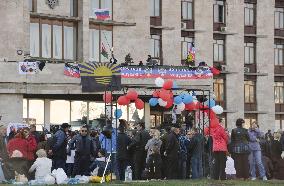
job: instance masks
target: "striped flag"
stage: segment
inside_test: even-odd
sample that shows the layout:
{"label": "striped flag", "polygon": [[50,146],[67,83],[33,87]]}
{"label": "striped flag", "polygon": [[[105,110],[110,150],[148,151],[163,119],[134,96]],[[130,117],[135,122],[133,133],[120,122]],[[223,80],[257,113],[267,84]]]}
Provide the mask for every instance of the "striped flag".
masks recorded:
{"label": "striped flag", "polygon": [[95,9],[95,11],[94,12],[98,20],[105,20],[109,18],[110,18],[110,13],[109,9]]}
{"label": "striped flag", "polygon": [[103,43],[102,42],[101,54],[107,59],[108,59],[108,53]]}

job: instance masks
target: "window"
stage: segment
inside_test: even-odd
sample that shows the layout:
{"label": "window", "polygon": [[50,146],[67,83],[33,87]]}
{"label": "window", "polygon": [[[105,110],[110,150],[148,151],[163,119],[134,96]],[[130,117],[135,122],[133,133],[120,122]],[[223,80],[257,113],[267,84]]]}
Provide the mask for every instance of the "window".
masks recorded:
{"label": "window", "polygon": [[39,56],[39,24],[37,23],[30,23],[30,54],[32,57],[36,57]]}
{"label": "window", "polygon": [[71,101],[71,125],[76,125],[87,124],[87,102],[81,101]]}
{"label": "window", "polygon": [[36,99],[23,99],[23,117],[26,121],[26,122],[30,124],[35,124],[40,126],[36,128],[42,129],[41,128],[41,127],[44,123],[44,100]]}
{"label": "window", "polygon": [[275,44],[274,47],[274,57],[275,65],[283,65],[283,54],[284,46],[279,44]]}
{"label": "window", "polygon": [[[30,24],[30,53],[32,57],[54,58],[55,59],[65,59],[72,60],[76,59],[76,43],[77,37],[75,24],[70,22],[65,22],[54,20],[55,21],[45,20],[41,20],[37,19],[32,21]],[[43,24],[39,24],[40,21]]]}
{"label": "window", "polygon": [[78,0],[70,0],[70,16],[77,17],[78,15]]}
{"label": "window", "polygon": [[216,97],[216,101],[220,102],[223,101],[224,101],[224,80],[222,79],[214,79],[213,85],[214,93]]}
{"label": "window", "polygon": [[192,20],[193,16],[193,5],[192,0],[183,0],[182,3],[182,19],[191,20]]}
{"label": "window", "polygon": [[245,26],[254,26],[255,24],[254,22],[255,18],[254,20],[255,16],[255,5],[253,4],[245,3]]}
{"label": "window", "polygon": [[112,7],[113,3],[112,0],[90,0],[90,17],[95,17],[93,18],[97,19],[97,17],[95,13],[98,9],[105,9],[109,11],[109,18],[105,19],[107,20],[111,20],[112,18]]}
{"label": "window", "polygon": [[151,50],[151,54],[152,58],[156,59],[160,59],[161,55],[160,57],[161,43],[161,36],[159,35],[151,35],[151,42],[150,40],[151,47],[150,45]]}
{"label": "window", "polygon": [[224,1],[219,0],[215,0],[214,7],[214,23],[225,23],[225,8]]}
{"label": "window", "polygon": [[214,40],[213,51],[214,49],[214,61],[217,62],[223,62],[224,60],[224,40]]}
{"label": "window", "polygon": [[255,82],[251,81],[245,81],[244,85],[245,95],[245,103],[255,103]]}
{"label": "window", "polygon": [[274,130],[275,132],[280,129],[283,129],[284,121],[284,115],[276,115],[275,118],[275,126]]}
{"label": "window", "polygon": [[245,114],[245,119],[244,117],[245,122],[243,127],[247,129],[251,127],[252,123],[257,121],[257,115],[255,114]]}
{"label": "window", "polygon": [[284,8],[276,8],[275,11],[275,29],[283,29],[284,27]]}
{"label": "window", "polygon": [[150,4],[151,2],[150,7],[150,12],[151,10],[150,15],[150,16],[155,17],[160,17],[160,0],[150,0]]}
{"label": "window", "polygon": [[194,46],[193,39],[194,38],[182,37],[181,46],[182,44],[182,60],[186,60],[189,53],[189,50]]}
{"label": "window", "polygon": [[109,61],[111,57],[112,39],[112,28],[110,27],[104,27],[102,28],[98,27],[94,27],[94,29],[90,29],[89,35],[90,33],[89,44],[90,56],[89,59],[90,61],[103,62],[107,62]]}
{"label": "window", "polygon": [[284,83],[282,82],[276,82],[274,83],[274,87],[275,103],[278,104],[282,104],[284,103],[283,99],[284,101],[284,90],[283,92],[284,88]]}
{"label": "window", "polygon": [[245,48],[245,64],[254,64],[255,62],[255,44],[253,43],[245,43],[244,50]]}
{"label": "window", "polygon": [[50,101],[50,123],[55,124],[70,123],[70,101],[64,100],[53,100],[55,101]]}

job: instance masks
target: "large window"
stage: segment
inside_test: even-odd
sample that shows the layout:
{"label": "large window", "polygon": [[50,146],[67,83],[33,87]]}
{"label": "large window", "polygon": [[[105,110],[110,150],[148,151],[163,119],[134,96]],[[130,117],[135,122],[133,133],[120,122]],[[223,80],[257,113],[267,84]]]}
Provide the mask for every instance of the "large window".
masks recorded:
{"label": "large window", "polygon": [[215,0],[214,7],[214,23],[225,23],[225,5],[223,0]]}
{"label": "large window", "polygon": [[245,114],[245,120],[244,118],[245,122],[245,123],[243,127],[247,129],[251,127],[252,123],[257,121],[257,115],[255,114]]}
{"label": "large window", "polygon": [[41,57],[46,58],[63,59],[72,60],[76,59],[76,28],[74,24],[69,22],[43,20],[42,19],[40,25],[38,19],[30,23],[30,53],[32,57]]}
{"label": "large window", "polygon": [[254,26],[255,24],[255,4],[253,4],[245,3],[245,26]]}
{"label": "large window", "polygon": [[150,16],[155,17],[160,17],[160,0],[150,0]]}
{"label": "large window", "polygon": [[214,61],[217,62],[223,62],[224,60],[224,40],[214,40],[213,48],[214,52]]}
{"label": "large window", "polygon": [[104,27],[100,28],[99,26],[94,26],[96,27],[91,28],[89,34],[90,32],[89,43],[90,56],[89,59],[90,61],[103,62],[107,62],[109,61],[111,57],[112,39],[112,28],[110,27]]}
{"label": "large window", "polygon": [[181,44],[182,46],[182,60],[186,60],[188,56],[190,50],[194,47],[193,38],[183,37],[182,38]]}
{"label": "large window", "polygon": [[244,49],[245,51],[244,50],[245,54],[245,64],[254,64],[255,62],[255,44],[253,43],[245,43]]}
{"label": "large window", "polygon": [[51,124],[55,124],[70,123],[70,110],[71,112],[70,105],[71,107],[70,101],[64,100],[55,100],[50,102],[50,122]]}
{"label": "large window", "polygon": [[23,99],[23,118],[27,123],[32,124],[36,124],[37,128],[37,130],[42,130],[42,126],[44,125],[44,100],[38,99]]}
{"label": "large window", "polygon": [[152,58],[157,59],[159,60],[161,56],[160,57],[161,45],[161,36],[159,35],[151,35],[151,39],[150,44],[151,54]]}
{"label": "large window", "polygon": [[282,82],[276,82],[274,83],[274,87],[275,103],[278,104],[282,104],[284,103],[283,99],[284,101],[284,90],[283,92],[284,88],[284,83]]}
{"label": "large window", "polygon": [[185,20],[192,20],[193,18],[193,4],[192,0],[182,0],[182,19]]}
{"label": "large window", "polygon": [[283,29],[284,27],[284,8],[276,8],[275,11],[275,29]]}
{"label": "large window", "polygon": [[111,20],[112,18],[112,7],[113,3],[112,1],[114,0],[90,0],[90,17],[94,17],[95,19],[99,19],[96,14],[96,12],[101,12],[99,11],[105,10],[109,12],[109,18],[106,18],[106,20]]}
{"label": "large window", "polygon": [[275,132],[280,129],[283,129],[284,121],[284,115],[276,115],[275,118],[275,125],[274,130]]}
{"label": "large window", "polygon": [[275,65],[282,65],[284,64],[283,61],[283,53],[284,47],[283,45],[275,44],[274,47],[274,57]]}
{"label": "large window", "polygon": [[253,81],[245,81],[244,85],[245,97],[245,103],[255,103],[255,90],[256,90],[255,86],[255,82]]}
{"label": "large window", "polygon": [[223,101],[224,101],[224,79],[214,79],[213,87],[215,96],[216,96],[216,101],[220,102]]}

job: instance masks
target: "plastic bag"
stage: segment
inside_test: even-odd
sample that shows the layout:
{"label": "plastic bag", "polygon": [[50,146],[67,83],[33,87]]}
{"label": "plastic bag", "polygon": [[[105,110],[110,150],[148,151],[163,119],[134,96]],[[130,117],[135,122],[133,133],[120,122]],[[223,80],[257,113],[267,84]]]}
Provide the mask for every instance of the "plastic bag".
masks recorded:
{"label": "plastic bag", "polygon": [[79,179],[79,183],[81,184],[85,183],[89,183],[89,177],[85,176],[79,176],[77,177],[78,176],[74,177]]}
{"label": "plastic bag", "polygon": [[63,169],[61,168],[57,168],[59,169],[55,169],[52,171],[52,175],[55,177],[57,185],[58,184],[62,184],[67,183],[67,176]]}
{"label": "plastic bag", "polygon": [[48,185],[56,184],[55,183],[55,178],[51,175],[46,175],[44,178],[44,183]]}
{"label": "plastic bag", "polygon": [[[102,177],[98,176],[90,176],[89,179],[90,182],[95,183],[100,183],[102,179]],[[111,180],[111,175],[109,174],[105,176],[105,182],[110,182]]]}

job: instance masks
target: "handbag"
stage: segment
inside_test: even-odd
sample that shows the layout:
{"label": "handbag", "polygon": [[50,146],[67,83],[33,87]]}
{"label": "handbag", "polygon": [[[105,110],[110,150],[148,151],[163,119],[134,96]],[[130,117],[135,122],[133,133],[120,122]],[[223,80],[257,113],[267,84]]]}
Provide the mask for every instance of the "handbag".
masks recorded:
{"label": "handbag", "polygon": [[238,143],[240,144],[235,144],[232,148],[233,153],[238,153],[236,154],[243,153],[250,153],[250,148],[248,144],[246,143]]}

